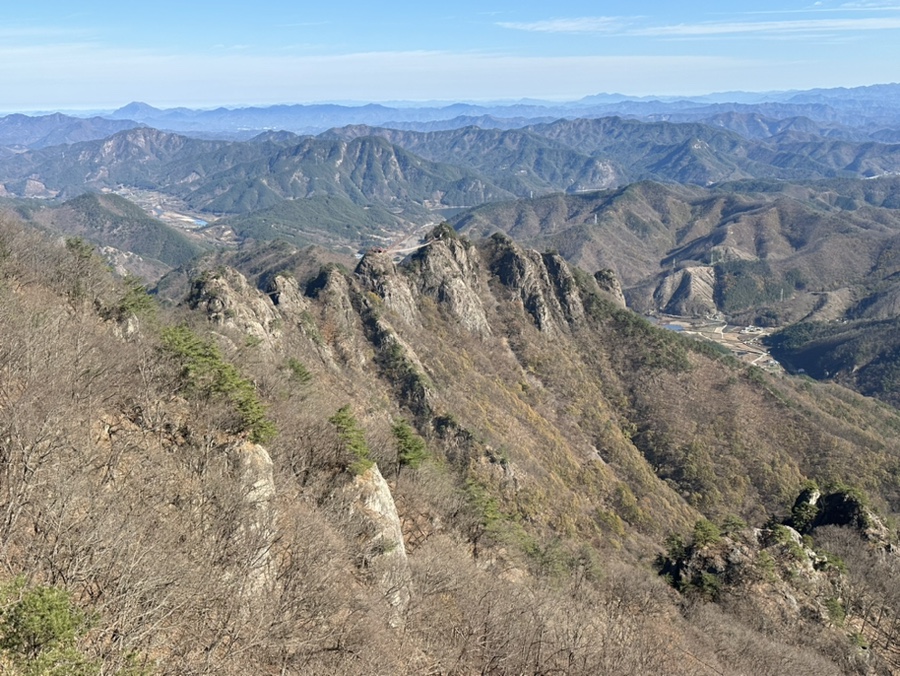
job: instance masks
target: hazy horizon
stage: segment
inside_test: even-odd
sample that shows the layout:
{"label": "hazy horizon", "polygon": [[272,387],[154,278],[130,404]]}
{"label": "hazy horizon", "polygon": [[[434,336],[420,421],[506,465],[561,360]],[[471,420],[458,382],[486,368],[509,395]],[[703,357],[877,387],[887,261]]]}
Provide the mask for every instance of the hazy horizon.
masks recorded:
{"label": "hazy horizon", "polygon": [[357,2],[298,7],[281,0],[261,0],[250,10],[243,4],[202,1],[185,6],[172,0],[158,0],[152,12],[103,0],[87,0],[76,8],[57,0],[36,4],[18,3],[7,8],[0,34],[0,78],[4,93],[0,108],[7,111],[110,110],[137,100],[162,108],[182,106],[194,108],[264,106],[278,103],[420,101],[575,100],[601,92],[618,92],[627,96],[687,97],[726,91],[761,92],[859,86],[896,81],[900,2],[741,3],[727,10],[703,10],[697,2],[674,7],[658,2],[606,2],[601,15],[589,1],[565,0],[548,9],[544,3],[498,0],[490,5],[463,0],[450,7],[417,5],[384,7]]}

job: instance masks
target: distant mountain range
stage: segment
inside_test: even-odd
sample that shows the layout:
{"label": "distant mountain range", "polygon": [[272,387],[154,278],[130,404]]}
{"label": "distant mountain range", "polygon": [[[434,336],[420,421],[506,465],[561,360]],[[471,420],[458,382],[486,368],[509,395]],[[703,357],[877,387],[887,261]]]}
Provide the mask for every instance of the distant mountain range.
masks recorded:
{"label": "distant mountain range", "polygon": [[357,106],[329,104],[290,105],[202,110],[183,108],[159,109],[144,103],[135,102],[107,114],[110,119],[128,119],[165,129],[186,132],[230,132],[272,129],[282,129],[313,135],[331,127],[359,124],[428,130],[427,124],[460,118],[457,126],[467,126],[466,119],[487,117],[510,122],[500,122],[504,127],[511,124],[533,124],[555,118],[601,117],[615,115],[642,118],[653,116],[680,121],[698,121],[726,112],[738,112],[780,118],[803,116],[822,123],[833,123],[876,131],[881,127],[897,125],[900,120],[900,83],[864,87],[757,94],[744,92],[733,92],[683,99],[643,97],[637,98],[614,94],[599,94],[571,102],[527,101],[485,104],[461,103],[423,105],[407,102],[397,105],[370,104]]}
{"label": "distant mountain range", "polygon": [[841,134],[797,118],[782,122],[760,118],[728,116],[728,125],[741,129],[743,134],[723,127],[697,123],[646,122],[618,117],[583,118],[531,125],[518,129],[483,129],[475,127],[426,132],[357,126],[330,130],[317,137],[351,139],[378,136],[427,159],[474,169],[509,191],[522,196],[532,191],[579,191],[599,189],[645,179],[706,185],[723,181],[750,178],[775,178],[785,180],[801,180],[845,176],[871,177],[900,171],[900,149],[895,144],[853,139],[853,133]]}
{"label": "distant mountain range", "polygon": [[303,137],[293,145],[271,141],[235,142],[197,140],[144,127],[115,134],[107,139],[20,153],[0,161],[0,180],[8,195],[66,197],[85,191],[124,186],[158,190],[183,200],[189,207],[214,214],[243,213],[274,206],[284,199],[299,199],[322,195],[339,195],[359,205],[376,202],[402,208],[407,204],[438,204],[468,206],[514,196],[467,169],[424,160],[375,136],[346,141]]}
{"label": "distant mountain range", "polygon": [[[509,130],[472,128],[427,132],[393,130],[356,125],[328,131],[317,137],[297,136],[287,132],[267,132],[245,142],[203,140],[147,128],[128,129],[104,139],[18,152],[0,158],[0,184],[7,195],[67,198],[88,190],[114,189],[120,186],[157,190],[184,201],[189,208],[213,214],[237,214],[275,207],[283,200],[333,195],[359,205],[378,204],[399,210],[443,206],[467,206],[558,191],[575,192],[610,188],[646,179],[703,185],[750,178],[805,180],[838,177],[871,177],[900,172],[900,146],[870,141],[858,142],[770,128],[771,137],[750,139],[730,130],[698,123],[644,122],[616,117],[594,119],[561,120]],[[755,119],[753,136],[762,136],[766,120]]]}
{"label": "distant mountain range", "polygon": [[717,126],[721,118],[730,114],[772,119],[807,118],[819,126],[851,128],[854,141],[866,136],[878,141],[880,132],[900,126],[900,83],[865,87],[758,93],[728,92],[688,98],[654,97],[629,97],[619,94],[599,94],[568,102],[532,100],[485,103],[433,103],[401,102],[385,105],[372,103],[360,105],[302,104],[206,109],[174,108],[162,109],[137,101],[115,110],[92,114],[85,131],[51,135],[27,128],[54,125],[85,126],[85,118],[55,114],[32,117],[14,114],[0,119],[0,146],[14,145],[36,147],[98,138],[138,124],[208,138],[245,140],[266,130],[285,130],[300,134],[317,134],[334,127],[363,125],[422,131],[432,131],[477,125],[482,128],[510,129],[567,119],[619,116],[651,121],[702,122]]}
{"label": "distant mountain range", "polygon": [[105,138],[117,132],[143,126],[139,123],[128,119],[109,119],[98,117],[84,119],[57,113],[36,117],[17,114],[0,117],[0,145],[20,149],[31,148],[31,149]]}

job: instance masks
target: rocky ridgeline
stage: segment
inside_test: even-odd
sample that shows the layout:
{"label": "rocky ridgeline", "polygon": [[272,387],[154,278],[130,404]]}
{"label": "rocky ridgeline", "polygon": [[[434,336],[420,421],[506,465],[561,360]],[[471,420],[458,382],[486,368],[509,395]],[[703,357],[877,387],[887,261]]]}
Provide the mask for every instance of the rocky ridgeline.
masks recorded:
{"label": "rocky ridgeline", "polygon": [[[490,297],[499,287],[516,297],[541,332],[550,335],[565,333],[585,319],[585,307],[572,269],[557,253],[542,254],[522,248],[504,235],[494,235],[481,250],[446,226],[439,226],[428,238],[427,244],[400,266],[383,253],[372,252],[363,257],[352,276],[335,267],[326,268],[302,291],[290,276],[275,275],[264,292],[252,286],[240,272],[226,267],[196,275],[187,302],[191,308],[201,310],[214,324],[240,332],[268,346],[274,346],[281,337],[284,324],[293,324],[309,335],[314,329],[309,320],[310,313],[321,315],[317,324],[330,326],[329,336],[314,336],[324,356],[363,369],[372,353],[399,344],[416,369],[419,361],[393,328],[393,323],[401,322],[412,327],[422,326],[421,299],[430,298],[462,329],[485,340],[493,334],[486,307],[495,304]],[[594,288],[621,304],[621,288],[607,270],[599,279],[585,278]]]}
{"label": "rocky ridgeline", "polygon": [[550,253],[541,254],[521,248],[508,237],[499,233],[490,238],[490,270],[503,285],[518,295],[525,309],[533,319],[538,329],[544,333],[553,334],[566,331],[568,325],[577,323],[584,318],[584,308],[576,282],[570,268],[558,254]]}
{"label": "rocky ridgeline", "polygon": [[[585,320],[586,311],[574,273],[559,255],[525,250],[503,234],[492,237],[481,249],[443,225],[432,231],[423,247],[399,266],[383,253],[371,252],[363,257],[352,275],[334,266],[325,268],[303,290],[290,275],[275,274],[259,289],[238,271],[226,266],[194,275],[186,305],[205,314],[211,323],[222,328],[225,335],[243,335],[269,352],[277,350],[293,326],[310,342],[325,364],[334,370],[365,372],[374,369],[393,387],[398,400],[414,414],[419,428],[437,429],[464,445],[472,443],[470,434],[440,416],[449,408],[432,387],[420,358],[403,335],[426,326],[422,303],[432,303],[458,327],[480,341],[494,340],[488,309],[496,304],[495,294],[516,299],[540,332],[550,338],[567,333]],[[348,513],[365,522],[360,548],[367,568],[374,571],[391,609],[391,624],[399,625],[410,596],[408,566],[400,519],[391,492],[376,464],[345,487]],[[267,510],[274,489],[262,447],[240,448],[233,453],[252,517],[244,530],[258,538],[268,531],[268,523],[277,516]],[[622,298],[618,282],[607,272],[598,278],[585,277],[585,282],[614,300]],[[252,587],[264,585],[268,563],[264,546],[254,556]]]}

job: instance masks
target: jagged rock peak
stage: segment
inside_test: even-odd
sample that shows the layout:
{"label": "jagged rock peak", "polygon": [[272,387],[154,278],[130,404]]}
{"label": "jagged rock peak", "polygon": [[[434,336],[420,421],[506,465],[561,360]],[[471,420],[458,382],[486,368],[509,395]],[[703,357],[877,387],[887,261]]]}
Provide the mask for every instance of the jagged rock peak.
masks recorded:
{"label": "jagged rock peak", "polygon": [[225,267],[212,271],[205,271],[193,279],[190,292],[186,301],[189,307],[205,313],[210,321],[218,325],[241,331],[267,345],[280,336],[279,321],[273,305],[269,299],[249,283],[244,275],[232,268]]}
{"label": "jagged rock peak", "polygon": [[366,290],[375,294],[381,298],[387,308],[401,317],[409,324],[418,325],[418,312],[409,281],[398,273],[398,268],[389,255],[376,251],[370,251],[362,258],[357,266],[355,273]]}
{"label": "jagged rock peak", "polygon": [[498,232],[489,239],[490,270],[502,284],[518,293],[526,310],[531,314],[538,329],[545,333],[552,334],[566,330],[584,317],[584,308],[578,285],[567,263],[556,253],[540,254],[536,251],[523,249],[507,236]]}
{"label": "jagged rock peak", "polygon": [[584,308],[578,284],[570,268],[560,254],[553,252],[541,254],[542,260],[547,271],[558,301],[568,323],[572,324],[584,319]]}
{"label": "jagged rock peak", "polygon": [[303,294],[296,279],[292,275],[282,274],[277,274],[267,283],[266,292],[274,305],[283,313],[289,315],[295,315],[309,309],[309,303]]}
{"label": "jagged rock peak", "polygon": [[478,251],[471,242],[458,236],[450,226],[443,224],[434,229],[426,239],[427,244],[410,258],[409,267],[416,272],[414,284],[418,293],[436,299],[466,330],[483,337],[491,336],[491,331],[480,295],[484,290],[483,271]]}
{"label": "jagged rock peak", "polygon": [[609,297],[618,306],[624,309],[627,305],[621,285],[614,271],[610,269],[603,269],[594,272],[594,278],[598,285],[599,289]]}

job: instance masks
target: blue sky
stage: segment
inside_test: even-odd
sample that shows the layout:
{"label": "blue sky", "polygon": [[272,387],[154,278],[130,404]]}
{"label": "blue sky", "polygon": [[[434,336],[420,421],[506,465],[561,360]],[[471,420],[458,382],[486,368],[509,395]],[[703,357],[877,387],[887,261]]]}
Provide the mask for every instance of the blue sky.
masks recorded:
{"label": "blue sky", "polygon": [[158,0],[140,5],[98,0],[5,3],[0,13],[0,111],[113,108],[137,99],[160,107],[234,105],[333,101],[571,99],[605,91],[634,95],[688,95],[731,90],[761,91],[861,85],[900,81],[900,2],[736,2],[723,9],[693,2],[607,2],[504,0],[455,0],[451,3],[295,2],[260,0],[250,3]]}

